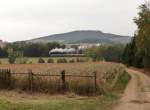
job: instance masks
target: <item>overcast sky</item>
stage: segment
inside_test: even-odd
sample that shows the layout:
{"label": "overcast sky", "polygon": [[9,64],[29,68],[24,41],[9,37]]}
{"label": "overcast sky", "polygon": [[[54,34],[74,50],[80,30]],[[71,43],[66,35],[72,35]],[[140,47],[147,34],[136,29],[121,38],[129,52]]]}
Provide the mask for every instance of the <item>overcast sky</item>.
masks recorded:
{"label": "overcast sky", "polygon": [[134,31],[136,30],[136,26],[134,24],[132,19],[136,16],[138,11],[138,6],[145,0],[0,0],[0,39],[10,41],[22,40],[34,38],[53,34],[58,33],[62,33],[71,31],[76,30],[100,30],[104,32],[106,32],[123,35],[133,35]]}

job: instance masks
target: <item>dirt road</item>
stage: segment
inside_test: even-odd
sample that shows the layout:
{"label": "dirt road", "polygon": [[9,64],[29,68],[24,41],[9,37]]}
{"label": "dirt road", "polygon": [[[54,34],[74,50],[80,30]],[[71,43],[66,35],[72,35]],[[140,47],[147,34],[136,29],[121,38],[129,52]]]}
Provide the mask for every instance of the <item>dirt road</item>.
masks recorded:
{"label": "dirt road", "polygon": [[128,69],[127,70],[131,76],[132,77],[127,87],[123,96],[120,101],[120,102],[116,108],[113,110],[150,110],[150,77],[149,77],[146,75],[140,72],[134,70]]}

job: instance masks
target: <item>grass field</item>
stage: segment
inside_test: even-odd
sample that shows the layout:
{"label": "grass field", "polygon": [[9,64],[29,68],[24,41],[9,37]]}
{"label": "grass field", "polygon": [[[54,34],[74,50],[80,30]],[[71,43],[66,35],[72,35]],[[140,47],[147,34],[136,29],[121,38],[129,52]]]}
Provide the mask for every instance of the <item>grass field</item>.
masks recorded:
{"label": "grass field", "polygon": [[12,91],[1,91],[0,94],[0,110],[100,110],[108,110],[113,107],[116,103],[116,101],[117,97],[111,96],[107,96],[89,97],[84,97],[72,95],[60,95],[52,96],[44,94],[34,94],[20,93]]}
{"label": "grass field", "polygon": [[[95,97],[93,96],[79,96],[73,92],[66,92],[65,95],[60,95],[56,94],[50,95],[46,94],[34,93],[31,95],[30,93],[26,93],[22,90],[18,89],[11,91],[0,91],[0,110],[53,110],[104,110],[110,110],[111,107],[115,104],[116,104],[118,97],[119,96],[115,94],[121,94],[126,86],[126,85],[130,78],[129,78],[128,74],[123,71],[125,71],[125,67],[121,64],[114,63],[108,62],[86,62],[82,63],[64,63],[60,64],[56,63],[50,64],[44,63],[46,64],[2,64],[0,65],[0,69],[10,68],[13,72],[27,72],[27,70],[32,69],[34,73],[38,73],[42,74],[45,73],[60,74],[61,70],[65,70],[67,75],[68,74],[90,75],[95,71],[97,71],[98,77],[97,82],[98,86],[104,90],[104,93]],[[79,83],[83,83],[83,79],[77,79]],[[70,81],[74,81],[75,78],[71,79],[67,79]],[[89,82],[84,85],[85,87]],[[113,77],[116,76],[118,77]]]}
{"label": "grass field", "polygon": [[[76,61],[77,58],[82,59],[86,61],[91,61],[91,59],[86,57],[41,57],[43,58],[45,62],[47,62],[49,58],[53,59],[55,63],[56,63],[58,59],[63,58],[65,58],[68,62],[73,59]],[[39,59],[39,57],[28,57],[27,59],[26,57],[27,63],[37,64]],[[8,59],[9,58],[0,58],[1,65],[2,64],[9,64]]]}
{"label": "grass field", "polygon": [[[28,70],[33,70],[31,71],[35,74],[59,74],[60,76],[61,71],[64,70],[66,71],[66,74],[79,75],[94,75],[95,70],[97,73],[97,81],[96,79],[98,89],[107,91],[111,91],[109,90],[114,87],[118,80],[119,80],[120,76],[124,75],[123,81],[126,77],[126,74],[124,74],[125,70],[125,68],[123,65],[115,63],[103,62],[85,62],[83,63],[64,63],[40,64],[1,64],[0,69],[12,69],[10,70],[14,73],[28,73]],[[94,81],[93,79],[85,78],[79,78],[70,77],[66,78],[66,80],[69,85],[67,86],[72,90],[73,88],[76,92],[76,89],[71,86],[78,87],[78,90],[81,90],[81,92],[85,89],[90,89],[87,87],[90,87],[93,92],[94,89],[92,89],[94,86]],[[40,78],[40,80],[38,77],[34,79],[34,82],[44,88],[50,86],[50,83],[53,88],[53,89],[50,90],[56,89],[56,91],[50,91],[55,93],[57,93],[60,83],[60,77],[53,77],[49,78],[45,77]],[[22,78],[18,76],[18,81],[20,82],[16,83],[18,84],[23,83],[21,82],[19,80],[20,79]],[[29,81],[24,79],[25,80],[20,80],[25,82],[23,82],[24,83],[28,83],[25,81]],[[25,78],[28,79],[28,78],[29,77]],[[24,85],[23,88],[25,88]],[[128,80],[128,75],[127,78]],[[118,85],[121,86],[123,85]]]}
{"label": "grass field", "polygon": [[100,74],[112,71],[115,69],[117,69],[119,67],[123,67],[123,65],[115,63],[103,62],[86,62],[84,63],[61,63],[57,64],[59,63],[45,64],[47,63],[43,64],[2,64],[0,65],[0,69],[4,68],[8,68],[15,72],[27,72],[27,70],[32,69],[34,73],[35,72],[39,72],[37,73],[42,72],[42,73],[49,72],[55,74],[55,73],[57,74],[61,72],[59,71],[66,70],[67,73],[74,74],[90,74],[95,71],[96,71]]}

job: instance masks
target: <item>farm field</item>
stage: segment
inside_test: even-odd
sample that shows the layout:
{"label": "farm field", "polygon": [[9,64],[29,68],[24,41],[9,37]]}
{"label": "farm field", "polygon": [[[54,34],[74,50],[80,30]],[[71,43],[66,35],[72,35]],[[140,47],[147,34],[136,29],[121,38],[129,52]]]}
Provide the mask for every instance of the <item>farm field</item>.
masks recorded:
{"label": "farm field", "polygon": [[58,63],[46,64],[48,63],[42,64],[2,64],[0,65],[0,69],[6,68],[10,69],[15,72],[27,72],[27,70],[32,69],[33,72],[43,72],[41,73],[47,72],[54,73],[58,73],[63,70],[65,70],[69,73],[78,74],[90,74],[95,71],[96,71],[100,74],[102,73],[111,71],[118,68],[119,67],[125,67],[121,64],[105,62],[86,62],[84,63]]}
{"label": "farm field", "polygon": [[[77,58],[82,59],[86,61],[91,61],[91,59],[86,57],[41,57],[43,58],[45,62],[47,62],[49,58],[54,60],[55,64],[56,63],[58,59],[62,59],[65,58],[68,62],[73,59],[76,61]],[[39,57],[27,57],[29,58],[25,58],[27,59],[27,63],[37,64],[39,59]],[[8,59],[9,58],[0,58],[1,65],[2,64],[9,64]]]}
{"label": "farm field", "polygon": [[[108,62],[86,62],[82,63],[58,63],[46,64],[48,63],[42,64],[2,64],[0,65],[0,69],[11,69],[12,72],[17,73],[27,73],[29,69],[33,69],[32,70],[34,74],[60,74],[61,71],[64,70],[66,71],[66,74],[83,75],[92,75],[95,70],[97,73],[97,87],[101,88],[99,89],[100,94],[90,96],[86,95],[86,90],[84,95],[79,95],[75,93],[73,88],[71,91],[67,91],[64,95],[59,95],[61,94],[57,91],[53,91],[56,93],[52,94],[42,94],[42,92],[33,92],[31,95],[30,91],[25,92],[24,90],[20,89],[14,89],[10,91],[0,90],[0,94],[4,94],[0,98],[0,109],[8,110],[12,110],[12,108],[16,110],[96,110],[100,108],[102,109],[100,110],[108,110],[117,103],[117,100],[122,93],[126,86],[130,78],[129,77],[125,71],[125,67],[121,64],[114,63]],[[69,82],[73,82],[76,80],[75,84],[84,84],[80,87],[88,87],[92,82],[93,84],[93,80],[80,78],[67,78],[68,83]],[[55,85],[54,88],[57,88],[57,83],[51,83]],[[35,80],[37,82],[41,80]],[[116,77],[111,77],[113,76],[118,76]],[[85,89],[77,88],[83,90]],[[53,81],[55,81],[54,78]],[[41,84],[40,87],[42,87]]]}

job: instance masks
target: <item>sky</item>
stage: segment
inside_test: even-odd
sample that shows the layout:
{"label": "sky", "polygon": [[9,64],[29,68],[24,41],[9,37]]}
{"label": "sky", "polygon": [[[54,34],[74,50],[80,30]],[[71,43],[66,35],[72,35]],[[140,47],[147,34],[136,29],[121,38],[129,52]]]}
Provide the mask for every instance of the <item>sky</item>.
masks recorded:
{"label": "sky", "polygon": [[122,35],[126,35],[133,36],[134,33],[136,29],[136,26],[133,21],[133,18],[137,16],[138,10],[139,5],[143,3],[144,0],[0,0],[0,39],[4,40],[5,41],[16,41],[25,40],[29,39],[36,38],[53,34],[62,33],[68,32],[76,30],[100,30],[107,33],[110,33]]}

